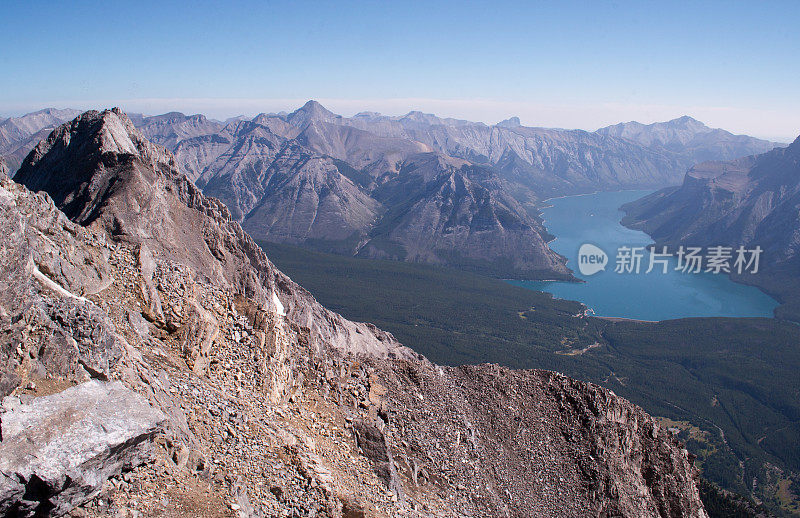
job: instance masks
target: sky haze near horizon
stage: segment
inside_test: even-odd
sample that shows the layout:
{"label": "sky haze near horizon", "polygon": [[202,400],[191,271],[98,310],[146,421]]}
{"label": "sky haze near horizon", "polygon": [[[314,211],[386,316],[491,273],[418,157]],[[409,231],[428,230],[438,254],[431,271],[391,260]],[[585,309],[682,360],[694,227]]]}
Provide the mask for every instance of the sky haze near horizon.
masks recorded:
{"label": "sky haze near horizon", "polygon": [[156,114],[174,110],[220,118],[294,109],[314,98],[333,111],[347,116],[366,110],[398,115],[417,110],[492,124],[515,115],[526,125],[591,129],[632,120],[648,123],[689,115],[717,128],[787,142],[800,135],[800,36],[795,25],[800,16],[800,2],[561,2],[557,3],[444,1],[427,3],[339,2],[197,2],[185,7],[169,2],[30,2],[4,5],[0,28],[7,37],[0,58],[4,78],[0,106],[2,115],[17,115],[46,107],[102,108],[117,105],[129,111]]}

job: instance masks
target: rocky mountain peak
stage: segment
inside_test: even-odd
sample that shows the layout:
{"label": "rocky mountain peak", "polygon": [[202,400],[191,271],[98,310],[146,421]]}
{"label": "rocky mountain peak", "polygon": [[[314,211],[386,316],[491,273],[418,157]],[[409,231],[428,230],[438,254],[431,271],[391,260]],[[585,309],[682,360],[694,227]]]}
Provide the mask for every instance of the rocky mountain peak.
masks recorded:
{"label": "rocky mountain peak", "polygon": [[702,122],[695,119],[690,116],[685,115],[666,122],[665,125],[680,128],[688,129],[697,132],[704,132],[711,131],[711,128]]}
{"label": "rocky mountain peak", "polygon": [[305,126],[312,122],[328,122],[341,117],[323,107],[320,103],[314,100],[310,100],[300,108],[287,116],[287,121],[294,126],[301,127]]}
{"label": "rocky mountain peak", "polygon": [[363,111],[354,115],[353,118],[356,119],[374,120],[383,117],[382,113],[371,111]]}
{"label": "rocky mountain peak", "polygon": [[34,133],[45,127],[51,127],[80,114],[80,110],[68,109],[47,108],[18,117],[11,117],[3,121],[0,124],[4,129],[4,131],[11,132],[21,135],[29,135]]}
{"label": "rocky mountain peak", "polygon": [[45,190],[69,217],[81,223],[88,223],[97,217],[97,204],[105,201],[111,189],[119,189],[121,177],[117,174],[124,168],[129,174],[134,161],[153,169],[178,174],[173,155],[165,149],[151,143],[142,136],[127,116],[118,108],[101,111],[89,111],[53,131],[48,138],[39,143],[24,160],[14,179],[34,191]]}
{"label": "rocky mountain peak", "polygon": [[505,127],[510,128],[522,126],[519,117],[513,116],[498,123],[497,126],[500,127]]}
{"label": "rocky mountain peak", "polygon": [[168,258],[190,265],[197,274],[248,299],[258,307],[271,308],[282,307],[309,328],[313,341],[323,341],[346,350],[366,352],[380,356],[389,355],[402,356],[409,353],[391,335],[363,324],[350,322],[320,306],[309,294],[286,277],[273,266],[261,249],[232,218],[226,206],[217,199],[207,197],[177,169],[172,153],[146,140],[121,110],[115,109],[100,112],[90,111],[59,127],[29,155],[14,180],[35,191],[43,191],[50,195],[57,207],[76,223],[101,229],[118,239],[146,246],[155,257]]}
{"label": "rocky mountain peak", "polygon": [[407,113],[401,120],[428,124],[433,125],[441,124],[441,119],[433,114],[426,113],[419,111],[415,110]]}

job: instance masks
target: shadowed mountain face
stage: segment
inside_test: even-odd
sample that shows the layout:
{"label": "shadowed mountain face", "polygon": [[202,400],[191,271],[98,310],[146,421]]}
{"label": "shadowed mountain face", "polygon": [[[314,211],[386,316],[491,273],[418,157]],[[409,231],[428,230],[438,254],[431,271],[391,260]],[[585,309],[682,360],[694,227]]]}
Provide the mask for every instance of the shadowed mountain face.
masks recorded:
{"label": "shadowed mountain face", "polygon": [[[434,516],[642,516],[707,517],[697,489],[697,472],[687,451],[652,416],[606,389],[548,371],[517,371],[493,365],[446,367],[433,364],[372,325],[352,322],[325,308],[275,267],[219,200],[207,197],[179,171],[172,153],[147,141],[118,109],[86,113],[53,131],[27,158],[13,181],[0,176],[0,333],[10,339],[0,342],[0,395],[4,396],[0,464],[0,515],[60,517],[105,491],[103,514],[117,514],[130,507],[148,517],[163,513],[164,501],[181,503],[180,515],[227,516],[237,508],[242,516],[400,516],[417,509]],[[421,176],[408,189],[432,183],[423,199],[473,200],[481,209],[464,216],[454,202],[452,220],[477,230],[517,227],[502,211],[512,203],[483,192],[484,172],[455,163],[432,165],[429,160],[402,174]],[[305,177],[311,182],[337,176],[318,171]],[[125,468],[124,483],[104,483]],[[443,232],[453,225],[431,218]],[[403,187],[387,187],[388,197]]]}
{"label": "shadowed mountain face", "polygon": [[562,278],[570,276],[562,258],[546,247],[548,235],[540,222],[538,208],[544,199],[561,195],[633,188],[656,188],[677,183],[698,156],[722,159],[772,148],[772,143],[710,129],[687,117],[649,126],[632,123],[607,128],[594,132],[523,127],[515,117],[494,126],[414,112],[397,118],[366,112],[349,118],[337,115],[311,100],[291,114],[261,114],[250,120],[239,118],[223,122],[175,113],[131,119],[145,137],[174,151],[176,166],[206,194],[220,199],[253,237],[275,242],[297,244],[344,254],[451,265],[504,277],[535,278]]}
{"label": "shadowed mountain face", "polygon": [[624,206],[628,216],[622,222],[631,227],[643,230],[652,236],[657,243],[705,246],[723,245],[736,247],[742,244],[748,248],[761,247],[763,251],[759,274],[739,276],[738,280],[758,285],[787,304],[778,310],[784,315],[796,319],[800,314],[800,301],[797,295],[800,288],[800,137],[788,147],[728,162],[706,162],[693,167],[686,175],[682,186],[663,190]]}

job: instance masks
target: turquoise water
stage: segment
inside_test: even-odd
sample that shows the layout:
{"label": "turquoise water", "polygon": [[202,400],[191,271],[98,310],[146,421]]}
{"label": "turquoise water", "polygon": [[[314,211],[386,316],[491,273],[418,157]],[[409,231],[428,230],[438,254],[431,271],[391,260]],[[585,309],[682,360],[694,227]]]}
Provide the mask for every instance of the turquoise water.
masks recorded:
{"label": "turquoise water", "polygon": [[[687,317],[714,316],[743,317],[772,317],[777,302],[756,288],[732,282],[725,274],[700,273],[695,274],[673,271],[677,261],[671,258],[668,273],[663,274],[659,265],[653,272],[645,274],[650,256],[645,252],[640,273],[615,273],[617,250],[620,246],[645,246],[653,242],[646,233],[626,228],[619,223],[624,214],[618,209],[621,205],[645,195],[651,191],[623,191],[568,197],[550,200],[552,206],[543,211],[547,230],[558,238],[549,245],[569,260],[567,264],[584,283],[525,281],[508,281],[513,284],[536,290],[550,292],[557,298],[581,301],[597,315],[646,320],[660,320]],[[606,270],[590,276],[581,275],[576,265],[579,247],[585,243],[591,243],[601,248],[609,256]]]}

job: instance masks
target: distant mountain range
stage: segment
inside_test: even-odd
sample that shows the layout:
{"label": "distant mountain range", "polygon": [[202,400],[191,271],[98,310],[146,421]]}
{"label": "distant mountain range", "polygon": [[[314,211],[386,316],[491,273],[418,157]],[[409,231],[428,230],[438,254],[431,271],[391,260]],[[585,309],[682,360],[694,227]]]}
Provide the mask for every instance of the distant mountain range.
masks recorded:
{"label": "distant mountain range", "polygon": [[775,147],[776,143],[770,143],[744,135],[736,135],[721,129],[713,129],[690,117],[684,116],[668,122],[663,122],[646,125],[636,122],[623,123],[602,128],[597,133],[636,142],[653,150],[678,154],[688,161],[690,166],[700,162],[715,160],[732,160],[746,156],[763,153]]}
{"label": "distant mountain range", "polygon": [[81,110],[66,109],[62,110],[48,108],[19,117],[13,117],[0,121],[0,153],[5,159],[12,171],[16,171],[24,158],[38,142],[46,138],[53,129],[65,122],[72,119],[80,114]]}
{"label": "distant mountain range", "polygon": [[[592,132],[524,127],[513,117],[494,126],[415,112],[396,118],[366,111],[348,118],[333,113],[313,100],[290,114],[261,114],[251,119],[236,118],[221,122],[198,115],[171,113],[149,117],[133,115],[131,119],[145,137],[172,150],[181,169],[208,195],[221,199],[230,209],[233,216],[256,239],[295,244],[351,255],[453,265],[494,275],[533,278],[565,278],[570,276],[563,259],[545,244],[550,237],[540,221],[538,208],[546,198],[562,195],[632,188],[656,188],[676,184],[697,158],[725,160],[767,151],[780,144],[712,129],[688,117],[651,125],[627,123]],[[54,125],[75,115],[72,111],[46,110],[0,123],[0,154],[6,155],[13,171],[23,156]]]}
{"label": "distant mountain range", "polygon": [[779,310],[779,314],[800,321],[800,137],[789,146],[755,156],[750,156],[727,162],[703,162],[689,170],[681,186],[668,188],[624,206],[628,216],[622,222],[633,228],[644,230],[659,244],[670,245],[721,246],[746,246],[749,250],[759,245],[763,250],[759,272],[754,274],[733,275],[738,280],[759,286],[785,303]]}

